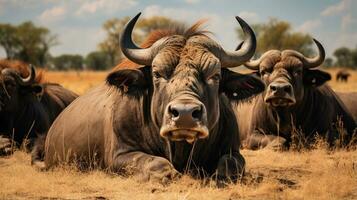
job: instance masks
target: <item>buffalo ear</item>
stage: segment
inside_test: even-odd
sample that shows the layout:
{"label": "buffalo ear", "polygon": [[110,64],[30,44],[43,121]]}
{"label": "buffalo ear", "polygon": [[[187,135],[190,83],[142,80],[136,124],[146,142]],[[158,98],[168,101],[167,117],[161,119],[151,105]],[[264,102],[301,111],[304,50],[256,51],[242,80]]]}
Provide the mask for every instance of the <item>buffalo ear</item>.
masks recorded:
{"label": "buffalo ear", "polygon": [[220,86],[220,92],[224,92],[229,99],[236,100],[242,100],[251,97],[260,93],[264,91],[265,89],[265,84],[254,74],[256,73],[250,74],[242,74],[231,71],[223,68],[222,71],[222,78]]}
{"label": "buffalo ear", "polygon": [[109,74],[106,79],[107,80],[107,84],[115,86],[125,93],[129,92],[130,91],[147,89],[149,82],[147,77],[148,75],[147,71],[149,70],[147,66],[136,69],[123,69],[115,71]]}
{"label": "buffalo ear", "polygon": [[331,76],[329,73],[318,70],[312,70],[306,69],[308,70],[304,70],[303,80],[304,84],[304,85],[308,86],[317,87],[323,84],[327,81],[331,80]]}
{"label": "buffalo ear", "polygon": [[44,92],[44,88],[43,85],[39,84],[32,84],[34,85],[26,86],[21,87],[22,94],[23,93],[30,93],[35,94],[38,98],[39,96],[39,100],[41,98]]}

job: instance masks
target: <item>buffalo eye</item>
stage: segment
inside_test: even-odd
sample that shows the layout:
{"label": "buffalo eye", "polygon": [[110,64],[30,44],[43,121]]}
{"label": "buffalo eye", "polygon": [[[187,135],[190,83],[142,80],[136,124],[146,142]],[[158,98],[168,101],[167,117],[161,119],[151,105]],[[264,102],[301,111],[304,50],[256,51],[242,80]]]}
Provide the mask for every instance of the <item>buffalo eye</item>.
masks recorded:
{"label": "buffalo eye", "polygon": [[209,82],[213,81],[214,82],[218,82],[221,78],[221,74],[219,73],[217,73],[213,75],[208,77],[207,80]]}
{"label": "buffalo eye", "polygon": [[302,75],[302,70],[297,70],[293,72],[293,76],[297,77]]}
{"label": "buffalo eye", "polygon": [[153,77],[157,79],[162,77],[160,73],[157,71],[153,71]]}
{"label": "buffalo eye", "polygon": [[15,88],[17,86],[12,82],[14,81],[5,81],[6,89],[11,90]]}
{"label": "buffalo eye", "polygon": [[267,69],[265,69],[260,72],[261,76],[267,76],[271,74],[271,71]]}

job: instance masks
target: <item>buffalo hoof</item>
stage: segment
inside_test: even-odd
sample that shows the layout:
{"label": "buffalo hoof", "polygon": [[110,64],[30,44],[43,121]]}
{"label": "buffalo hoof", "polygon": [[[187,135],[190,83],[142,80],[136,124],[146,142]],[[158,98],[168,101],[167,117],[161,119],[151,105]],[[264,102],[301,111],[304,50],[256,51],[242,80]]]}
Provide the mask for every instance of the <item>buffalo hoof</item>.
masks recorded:
{"label": "buffalo hoof", "polygon": [[219,161],[216,172],[217,177],[216,182],[218,188],[222,188],[227,186],[227,185],[231,183],[235,183],[242,178],[242,177],[244,173],[245,161],[243,157],[241,155],[237,156],[225,155]]}
{"label": "buffalo hoof", "polygon": [[9,155],[12,153],[12,144],[11,139],[6,138],[2,136],[0,136],[0,156],[4,156]]}
{"label": "buffalo hoof", "polygon": [[143,176],[142,180],[145,181],[151,181],[160,183],[163,185],[167,185],[181,177],[181,175],[167,159],[161,158],[156,157],[155,159],[148,163],[147,164],[142,172],[144,176]]}
{"label": "buffalo hoof", "polygon": [[45,171],[46,169],[45,162],[43,161],[35,161],[30,164],[37,170],[40,171]]}

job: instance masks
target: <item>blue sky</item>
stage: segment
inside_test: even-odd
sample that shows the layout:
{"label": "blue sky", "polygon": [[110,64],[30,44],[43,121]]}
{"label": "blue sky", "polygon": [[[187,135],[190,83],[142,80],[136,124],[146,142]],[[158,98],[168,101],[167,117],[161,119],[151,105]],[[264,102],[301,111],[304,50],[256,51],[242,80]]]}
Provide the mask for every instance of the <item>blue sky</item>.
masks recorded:
{"label": "blue sky", "polygon": [[[335,49],[342,46],[355,48],[357,44],[357,1],[353,0],[251,0],[178,0],[167,1],[149,0],[144,1],[136,0],[0,0],[0,23],[12,23],[17,24],[27,20],[32,20],[35,24],[48,27],[53,33],[57,34],[60,44],[51,49],[52,55],[59,55],[64,53],[85,55],[97,48],[97,44],[104,39],[105,33],[102,29],[102,24],[108,19],[116,17],[133,16],[139,12],[143,12],[143,16],[164,15],[177,20],[181,20],[190,24],[202,18],[209,18],[207,29],[213,32],[217,41],[226,49],[234,49],[239,42],[234,30],[238,25],[234,18],[236,15],[240,16],[250,24],[264,22],[273,17],[290,22],[295,30],[308,33],[322,42],[329,56]],[[5,56],[4,51],[0,47],[0,58]]]}

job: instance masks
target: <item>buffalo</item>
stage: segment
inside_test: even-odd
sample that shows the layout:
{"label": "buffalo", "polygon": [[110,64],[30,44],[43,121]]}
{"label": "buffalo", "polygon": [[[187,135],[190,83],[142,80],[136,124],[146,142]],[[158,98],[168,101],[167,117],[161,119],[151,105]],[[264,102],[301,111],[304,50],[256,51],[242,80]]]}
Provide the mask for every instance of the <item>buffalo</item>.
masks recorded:
{"label": "buffalo", "polygon": [[338,97],[340,98],[345,105],[347,109],[352,115],[355,121],[357,122],[357,92],[337,92]]}
{"label": "buffalo", "polygon": [[336,74],[336,81],[339,82],[339,81],[342,82],[348,82],[349,75],[350,77],[351,75],[347,70],[343,69],[344,70],[339,70]]}
{"label": "buffalo", "polygon": [[57,84],[51,83],[44,83],[42,73],[36,74],[34,66],[29,67],[24,63],[20,61],[2,60],[0,62],[0,118],[1,152],[4,153],[10,153],[9,146],[17,146],[23,144],[24,140],[28,138],[29,143],[25,146],[31,149],[33,146],[35,141],[38,136],[46,133],[54,120],[63,109],[75,99],[77,95]]}
{"label": "buffalo", "polygon": [[226,51],[199,28],[202,23],[198,23],[185,30],[181,28],[157,31],[149,36],[148,43],[138,47],[131,39],[133,28],[140,15],[140,13],[128,22],[123,31],[120,42],[122,52],[130,61],[121,62],[106,78],[106,82],[77,99],[62,112],[52,125],[46,138],[44,166],[46,170],[61,163],[75,163],[81,169],[95,167],[108,169],[121,175],[136,174],[146,180],[154,180],[164,184],[178,177],[185,172],[195,175],[215,176],[220,186],[229,180],[236,181],[244,172],[245,161],[239,150],[240,143],[238,129],[232,104],[264,91],[264,83],[257,77],[236,73],[226,68],[235,67],[247,61],[253,56],[256,46],[256,39],[253,31],[242,19],[236,17],[247,37],[240,51]]}
{"label": "buffalo", "polygon": [[[245,65],[259,75],[266,85],[266,90],[252,100],[238,105],[237,110],[237,116],[242,142],[244,148],[253,149],[263,148],[267,146],[280,149],[290,147],[292,140],[298,136],[303,139],[305,145],[311,144],[316,138],[316,133],[325,138],[330,145],[343,140],[345,145],[350,140],[356,127],[356,122],[349,111],[341,100],[336,94],[325,82],[332,78],[328,73],[315,69],[324,61],[325,53],[323,46],[316,40],[314,41],[318,48],[318,55],[313,58],[308,58],[296,51],[292,50],[271,50],[263,54],[259,59],[245,63]],[[347,133],[340,130],[337,126],[342,124]]]}

